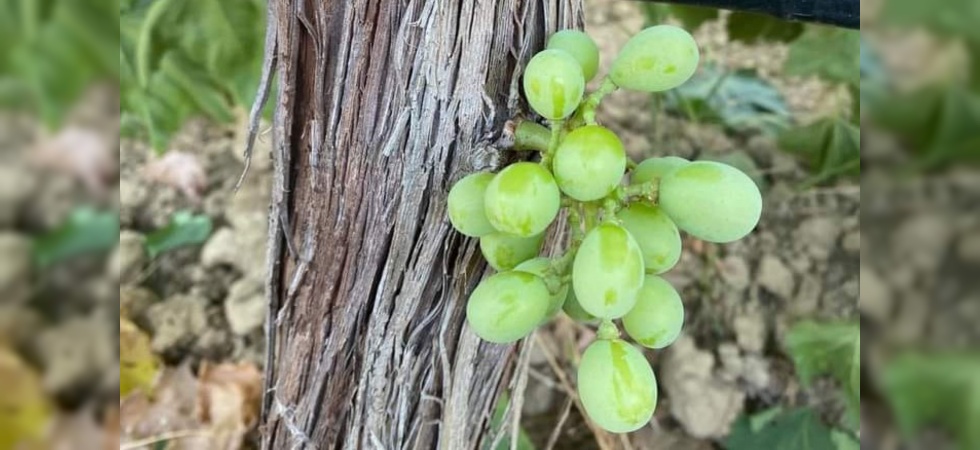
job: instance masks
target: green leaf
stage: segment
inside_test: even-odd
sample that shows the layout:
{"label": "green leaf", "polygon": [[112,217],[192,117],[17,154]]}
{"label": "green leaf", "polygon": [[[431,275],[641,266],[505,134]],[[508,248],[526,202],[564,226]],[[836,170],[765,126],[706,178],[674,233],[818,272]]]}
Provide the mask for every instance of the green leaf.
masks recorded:
{"label": "green leaf", "polygon": [[158,0],[151,2],[141,0],[130,5],[119,18],[121,41],[119,58],[122,113],[131,121],[126,132],[138,130],[147,135],[157,153],[165,150],[171,137],[192,116],[205,116],[224,123],[234,119],[233,107],[251,102],[260,76],[264,33],[265,6],[262,0]]}
{"label": "green leaf", "polygon": [[860,62],[861,50],[860,31],[833,27],[819,26],[810,26],[804,34],[790,44],[788,56],[784,64],[784,71],[786,75],[797,76],[816,76],[833,83],[858,84],[860,80]]}
{"label": "green leaf", "polygon": [[804,185],[813,185],[828,181],[839,176],[857,176],[860,172],[860,128],[853,123],[839,118],[828,117],[809,125],[788,129],[781,133],[778,139],[780,148],[787,152],[796,154],[806,161],[814,175]]}
{"label": "green leaf", "polygon": [[835,445],[831,437],[831,431],[823,424],[812,410],[804,408],[773,416],[771,412],[764,412],[767,416],[763,424],[753,424],[753,417],[743,415],[735,423],[730,434],[723,445],[729,450],[793,449],[822,450],[835,450]]}
{"label": "green leaf", "polygon": [[831,433],[831,438],[837,450],[860,450],[860,442],[852,435],[839,430],[833,430]]}
{"label": "green leaf", "polygon": [[877,124],[901,137],[913,152],[918,167],[926,170],[942,168],[952,163],[963,162],[980,163],[980,138],[976,133],[976,124],[980,122],[980,95],[962,86],[932,86],[908,93],[890,95],[880,100],[880,105],[876,108],[874,119]]}
{"label": "green leaf", "polygon": [[670,15],[681,21],[684,27],[692,32],[706,22],[718,19],[719,15],[719,10],[715,8],[691,5],[679,4],[672,4],[668,6]]}
{"label": "green leaf", "polygon": [[117,28],[117,4],[111,0],[91,0],[84,2],[69,0],[51,0],[47,1],[7,1],[0,5],[0,65],[0,79],[13,80],[23,89],[22,97],[5,98],[5,105],[33,109],[49,129],[57,128],[67,112],[91,83],[104,79],[118,78],[118,60],[114,53],[119,44]]}
{"label": "green leaf", "polygon": [[119,233],[119,219],[118,214],[111,212],[100,212],[88,207],[80,207],[73,210],[65,222],[56,229],[52,231],[35,238],[33,249],[35,263],[40,267],[47,267],[80,255],[106,251],[117,245]]}
{"label": "green leaf", "polygon": [[883,378],[883,388],[889,401],[892,405],[898,423],[906,433],[913,434],[927,425],[940,425],[956,437],[962,450],[980,448],[980,427],[975,426],[980,422],[980,354],[955,353],[939,354],[910,353],[897,358],[886,365]]}
{"label": "green leaf", "polygon": [[[503,428],[501,432],[505,434],[497,446],[494,450],[510,450],[510,429],[509,424],[502,423],[507,406],[510,401],[508,393],[504,393],[499,398],[492,417],[490,429],[494,431],[487,436],[493,436],[499,430]],[[517,450],[535,450],[534,445],[522,426],[519,430],[517,445]],[[488,450],[492,444],[487,438],[483,445],[483,450]]]}
{"label": "green leaf", "polygon": [[688,82],[669,92],[666,98],[666,107],[675,111],[689,115],[694,120],[720,124],[730,129],[741,131],[748,130],[760,130],[773,133],[788,126],[791,117],[782,95],[771,84],[759,78],[751,71],[728,71],[715,64],[705,63]]}
{"label": "green leaf", "polygon": [[941,35],[956,38],[961,37],[971,43],[980,43],[980,29],[977,25],[980,21],[980,3],[970,0],[945,0],[940,9],[932,2],[917,0],[891,0],[884,2],[879,20],[884,23],[902,27],[921,26]]}
{"label": "green leaf", "polygon": [[196,215],[188,211],[178,211],[172,216],[168,225],[147,235],[145,243],[148,254],[152,259],[165,252],[178,248],[202,244],[207,240],[212,230],[212,223],[210,217],[203,215]]}
{"label": "green leaf", "polygon": [[809,385],[819,376],[830,375],[836,379],[845,393],[851,415],[856,417],[860,409],[860,325],[856,323],[844,323],[836,322],[820,323],[805,321],[795,325],[789,332],[786,338],[787,349],[794,362],[798,374],[804,385]]}
{"label": "green leaf", "polygon": [[804,27],[801,23],[786,21],[765,15],[736,11],[731,14],[728,18],[727,28],[730,39],[747,43],[756,43],[762,41],[790,42],[798,37],[803,33]]}

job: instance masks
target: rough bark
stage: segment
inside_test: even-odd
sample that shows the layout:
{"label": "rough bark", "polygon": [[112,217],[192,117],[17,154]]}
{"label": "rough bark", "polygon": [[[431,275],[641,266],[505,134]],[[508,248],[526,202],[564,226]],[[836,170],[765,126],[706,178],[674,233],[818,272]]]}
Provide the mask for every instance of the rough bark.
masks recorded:
{"label": "rough bark", "polygon": [[475,241],[454,233],[445,218],[445,196],[453,181],[474,170],[495,170],[506,157],[494,145],[506,120],[521,111],[519,71],[551,31],[581,24],[581,0],[271,0],[267,62],[277,74],[273,156],[276,174],[270,218],[267,392],[263,409],[263,448],[426,448],[467,449],[479,446],[514,348],[483,343],[463,326],[466,297],[486,271]]}

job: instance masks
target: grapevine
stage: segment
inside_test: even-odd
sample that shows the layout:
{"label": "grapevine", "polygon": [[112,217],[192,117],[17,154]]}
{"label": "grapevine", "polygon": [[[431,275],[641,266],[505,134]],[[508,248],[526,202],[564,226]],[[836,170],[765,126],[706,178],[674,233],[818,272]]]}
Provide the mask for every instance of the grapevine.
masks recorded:
{"label": "grapevine", "polygon": [[[752,232],[761,216],[762,200],[756,184],[738,169],[718,162],[692,161],[673,156],[651,158],[636,164],[628,159],[624,146],[614,132],[596,122],[596,111],[604,96],[619,89],[646,92],[666,91],[685,83],[696,70],[700,56],[697,44],[688,32],[675,26],[658,25],[643,30],[628,41],[595,91],[587,94],[584,86],[598,73],[598,47],[586,33],[563,29],[548,40],[547,48],[530,58],[523,75],[524,94],[531,109],[544,119],[542,123],[518,118],[514,127],[514,150],[533,150],[541,154],[537,162],[516,162],[495,173],[484,172],[467,175],[453,186],[448,197],[448,218],[455,229],[466,236],[479,238],[482,253],[497,273],[482,281],[468,299],[466,314],[469,328],[482,339],[495,343],[514,343],[563,311],[572,319],[598,325],[595,341],[585,350],[578,371],[578,390],[582,405],[589,418],[609,432],[631,432],[649,423],[657,402],[657,380],[641,350],[623,339],[616,321],[621,321],[626,337],[646,348],[661,349],[673,343],[680,333],[684,319],[683,299],[661,275],[671,269],[681,257],[681,231],[706,242],[724,243],[735,241]],[[538,256],[549,226],[564,212],[570,236],[563,252],[554,258]]]}

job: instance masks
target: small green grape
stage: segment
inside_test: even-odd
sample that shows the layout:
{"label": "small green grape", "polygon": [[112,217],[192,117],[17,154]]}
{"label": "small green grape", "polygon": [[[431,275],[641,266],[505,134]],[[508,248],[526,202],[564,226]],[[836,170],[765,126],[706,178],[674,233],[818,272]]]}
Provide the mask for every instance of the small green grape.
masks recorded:
{"label": "small green grape", "polygon": [[667,281],[660,277],[652,275],[647,275],[643,287],[637,297],[636,305],[621,319],[626,332],[632,339],[645,347],[656,349],[661,349],[673,343],[680,334],[684,319],[684,306],[678,293]]}
{"label": "small green grape", "polygon": [[640,350],[621,339],[594,341],[584,352],[578,370],[578,391],[584,410],[590,419],[605,430],[616,433],[632,432],[648,424],[651,419],[656,406],[658,394],[657,381],[652,369]]}
{"label": "small green grape", "polygon": [[604,223],[595,227],[588,233],[580,246],[575,258],[572,271],[572,285],[579,303],[590,314],[603,319],[615,319],[625,314],[633,307],[638,292],[642,286],[644,274],[643,256],[637,243],[627,230],[620,226],[612,223]]}
{"label": "small green grape", "polygon": [[469,326],[480,338],[493,343],[506,343],[513,342],[526,336],[537,327],[544,318],[550,304],[550,294],[543,280],[537,276],[526,272],[510,271],[496,274],[482,281],[471,294],[467,304],[466,315]]}
{"label": "small green grape", "polygon": [[631,38],[625,45],[612,65],[609,76],[617,86],[627,89],[648,92],[659,92],[674,88],[684,83],[695,73],[699,60],[699,52],[697,44],[690,33],[680,28],[669,25],[657,25],[645,29]]}
{"label": "small green grape", "polygon": [[592,322],[598,319],[596,317],[584,310],[578,301],[574,293],[574,289],[569,289],[568,294],[565,300],[562,308],[566,315],[578,322]]}
{"label": "small green grape", "polygon": [[[525,272],[544,278],[548,276],[548,271],[551,264],[551,259],[546,257],[537,257],[526,261],[518,265],[514,270]],[[562,284],[556,293],[551,295],[548,310],[543,321],[546,321],[553,317],[561,309],[570,289],[568,284]]]}
{"label": "small green grape", "polygon": [[562,50],[550,49],[541,51],[531,58],[524,72],[523,85],[526,97],[532,109],[545,118],[551,120],[560,120],[568,116],[577,108],[583,97],[585,86],[585,80],[582,68],[573,56]]}
{"label": "small green grape", "polygon": [[594,78],[598,70],[600,55],[596,44],[593,39],[583,32],[578,30],[566,29],[557,32],[550,37],[546,46],[547,49],[555,49],[564,51],[570,54],[581,66],[584,76],[586,82]]}
{"label": "small green grape", "polygon": [[666,156],[664,157],[655,157],[649,158],[641,162],[632,172],[630,184],[637,185],[663,178],[666,174],[675,169],[690,163],[690,160],[675,156]]}
{"label": "small green grape", "polygon": [[519,264],[536,256],[539,252],[544,238],[543,234],[527,237],[515,236],[500,232],[485,235],[480,238],[480,249],[484,257],[493,268],[498,271],[511,270]]}
{"label": "small green grape", "polygon": [[490,172],[479,172],[468,175],[460,180],[451,188],[447,199],[449,219],[454,228],[462,234],[472,237],[480,237],[495,231],[485,213],[485,195],[487,187],[495,176]]}
{"label": "small green grape", "polygon": [[539,164],[528,162],[519,162],[506,167],[492,179],[486,189],[485,202],[486,215],[493,227],[502,232],[522,237],[528,237],[540,234],[549,226],[556,216],[560,207],[560,192],[551,173]]}
{"label": "small green grape", "polygon": [[680,234],[676,226],[667,215],[662,212],[658,206],[641,203],[634,203],[618,212],[617,216],[621,221],[623,227],[633,236],[640,248],[643,255],[644,265],[648,273],[660,274],[669,270],[675,266],[681,256],[682,244]]}
{"label": "small green grape", "polygon": [[560,189],[567,195],[579,201],[592,201],[604,197],[619,185],[626,167],[627,158],[621,140],[611,131],[598,125],[588,125],[575,129],[566,136],[557,150],[553,162],[554,175]]}
{"label": "small green grape", "polygon": [[762,203],[761,193],[750,177],[732,166],[712,161],[696,161],[669,173],[661,180],[659,190],[659,205],[680,229],[700,239],[711,242],[724,243],[735,241],[747,235],[757,224],[761,215]]}

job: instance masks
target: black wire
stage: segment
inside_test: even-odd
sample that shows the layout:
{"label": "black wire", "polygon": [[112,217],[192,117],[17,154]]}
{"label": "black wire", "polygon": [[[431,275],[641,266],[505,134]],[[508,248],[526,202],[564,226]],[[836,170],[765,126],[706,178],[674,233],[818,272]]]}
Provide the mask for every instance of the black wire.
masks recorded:
{"label": "black wire", "polygon": [[791,21],[819,23],[854,29],[860,28],[860,0],[653,0],[660,2],[701,6],[764,14]]}

